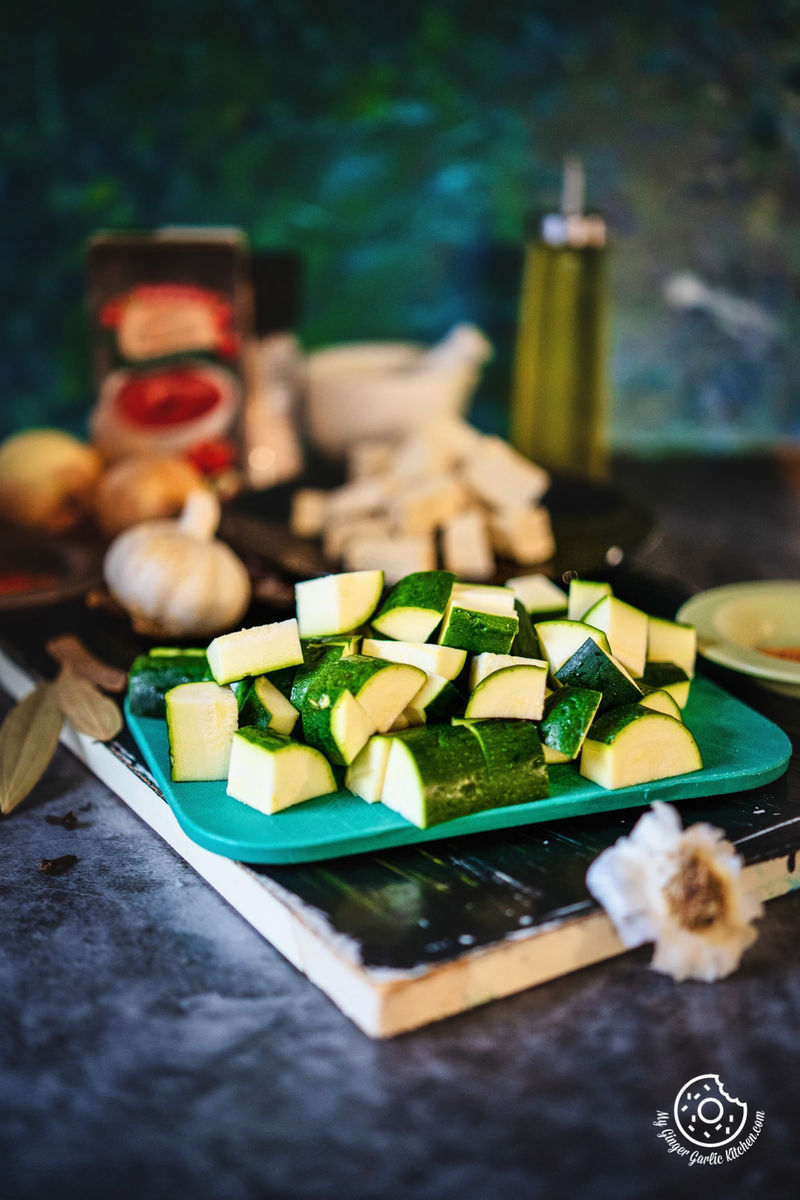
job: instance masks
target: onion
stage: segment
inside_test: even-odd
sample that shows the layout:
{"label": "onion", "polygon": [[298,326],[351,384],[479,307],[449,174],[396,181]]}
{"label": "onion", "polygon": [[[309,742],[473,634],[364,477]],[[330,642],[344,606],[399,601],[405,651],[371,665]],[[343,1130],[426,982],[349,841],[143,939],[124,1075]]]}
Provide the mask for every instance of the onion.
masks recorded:
{"label": "onion", "polygon": [[202,477],[187,460],[177,457],[150,455],[141,455],[124,459],[109,468],[100,481],[96,495],[96,515],[103,532],[110,537],[146,520],[175,516],[180,513],[189,494],[202,485]]}

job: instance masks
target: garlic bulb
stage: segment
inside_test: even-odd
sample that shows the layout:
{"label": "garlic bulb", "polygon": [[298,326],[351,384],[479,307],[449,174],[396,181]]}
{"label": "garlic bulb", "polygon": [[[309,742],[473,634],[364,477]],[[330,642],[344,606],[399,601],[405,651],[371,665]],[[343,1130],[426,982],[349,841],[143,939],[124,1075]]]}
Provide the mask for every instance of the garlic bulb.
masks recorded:
{"label": "garlic bulb", "polygon": [[221,516],[219,502],[209,490],[200,489],[190,493],[180,518],[145,521],[123,532],[111,544],[104,561],[104,577],[113,598],[129,612],[136,630],[154,637],[173,637],[211,635],[236,625],[242,618],[250,602],[251,586],[246,568],[229,547],[213,537]]}

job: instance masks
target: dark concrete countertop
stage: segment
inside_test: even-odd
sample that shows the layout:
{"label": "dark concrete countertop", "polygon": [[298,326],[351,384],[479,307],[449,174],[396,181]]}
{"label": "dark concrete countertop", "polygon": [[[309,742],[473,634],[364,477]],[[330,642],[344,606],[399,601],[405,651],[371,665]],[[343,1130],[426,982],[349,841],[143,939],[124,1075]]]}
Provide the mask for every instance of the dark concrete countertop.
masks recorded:
{"label": "dark concrete countertop", "polygon": [[[233,1200],[254,1197],[574,1197],[733,1196],[788,1197],[796,1192],[800,1047],[800,892],[770,902],[756,942],[733,977],[713,985],[677,984],[650,971],[646,948],[386,1043],[372,1043],[63,748],[30,799],[0,825],[0,1196],[5,1200],[38,1200],[43,1197]],[[770,529],[753,516],[753,493],[729,464],[728,483],[700,508],[692,498],[691,467],[683,467],[684,489],[665,505],[653,469],[631,467],[623,478],[637,491],[649,490],[668,511],[639,557],[643,565],[702,587],[739,578],[798,574],[798,499],[789,475],[779,473],[763,491]],[[767,1115],[757,1144],[734,1164],[691,1167],[669,1154],[652,1123],[689,1078],[716,1071],[734,1094]],[[40,859],[67,853],[79,857],[71,872],[53,878],[38,871]],[[46,821],[70,809],[81,819],[72,831]]]}

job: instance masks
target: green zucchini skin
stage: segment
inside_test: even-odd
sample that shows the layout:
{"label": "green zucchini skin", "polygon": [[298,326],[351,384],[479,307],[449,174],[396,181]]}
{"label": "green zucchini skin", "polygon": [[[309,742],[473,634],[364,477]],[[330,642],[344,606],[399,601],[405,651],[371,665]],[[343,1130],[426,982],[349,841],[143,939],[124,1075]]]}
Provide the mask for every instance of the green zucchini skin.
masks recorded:
{"label": "green zucchini skin", "polygon": [[129,672],[128,699],[131,710],[135,715],[143,717],[164,718],[166,714],[165,695],[172,688],[184,683],[210,681],[212,677],[204,652],[199,655],[192,650],[189,654],[177,653],[173,654],[139,655],[134,661]]}
{"label": "green zucchini skin", "polygon": [[[403,745],[402,751],[393,748],[390,754],[403,753],[412,758],[418,785],[421,810],[421,829],[492,808],[505,807],[547,796],[548,784],[542,749],[535,729],[530,722],[492,721],[461,725],[426,725],[407,730],[392,736]],[[507,726],[528,725],[523,741],[519,741],[513,749],[513,761],[509,763],[509,749],[514,741]],[[496,732],[474,732],[475,725],[496,725]]]}
{"label": "green zucchini skin", "polygon": [[449,720],[451,716],[464,710],[466,701],[460,690],[450,681],[446,680],[441,688],[425,709],[426,721],[430,723],[445,722]]}
{"label": "green zucchini skin", "polygon": [[601,692],[593,689],[564,686],[553,693],[546,699],[544,714],[539,727],[541,739],[545,745],[572,760],[576,758],[603,698]]}
{"label": "green zucchini skin", "polygon": [[689,676],[683,668],[674,663],[664,662],[648,661],[645,665],[642,681],[653,689],[660,689],[676,683],[682,683],[688,680]]}
{"label": "green zucchini skin", "polygon": [[[262,701],[255,687],[255,678],[251,678],[246,682],[250,685],[243,689],[241,694],[237,693],[237,701],[239,705],[239,721],[241,727],[253,728],[262,731],[268,730],[272,721],[272,714]],[[271,730],[272,735],[275,736],[275,731]]]}
{"label": "green zucchini skin", "polygon": [[512,643],[510,653],[516,656],[537,659],[542,657],[538,638],[535,631],[533,622],[531,617],[520,600],[515,598],[514,606],[519,622],[517,632]]}
{"label": "green zucchini skin", "polygon": [[591,639],[587,639],[555,673],[556,680],[563,685],[600,691],[603,695],[597,713],[622,705],[633,704],[642,698],[642,692],[636,683],[621,671],[609,655]]}
{"label": "green zucchini skin", "polygon": [[239,728],[235,736],[241,739],[269,752],[274,752],[292,744],[293,739],[288,736],[262,726],[247,725]]}
{"label": "green zucchini skin", "polygon": [[[429,639],[439,625],[448,605],[456,575],[446,570],[430,570],[411,573],[399,581],[391,590],[371,622],[381,637],[393,637],[398,640],[424,641]],[[404,637],[390,629],[397,629],[396,621],[403,621],[402,612],[407,612],[414,623],[414,636]],[[424,632],[424,637],[415,635]],[[422,622],[423,628],[417,622]]]}
{"label": "green zucchini skin", "polygon": [[478,740],[464,728],[445,725],[427,725],[413,728],[392,736],[404,744],[407,753],[413,758],[422,795],[423,828],[494,806],[499,802],[492,793],[486,764]]}
{"label": "green zucchini skin", "polygon": [[453,607],[446,625],[438,641],[441,645],[461,648],[473,653],[490,652],[506,654],[510,652],[519,627],[519,620],[515,613],[513,618],[498,614],[463,608]]}
{"label": "green zucchini skin", "polygon": [[325,665],[337,661],[349,652],[348,648],[353,640],[349,638],[334,638],[327,640],[306,641],[302,643],[304,662],[295,668],[288,698],[297,710],[302,710],[309,687],[317,672]]}
{"label": "green zucchini skin", "polygon": [[496,795],[502,792],[506,799],[497,803],[510,804],[523,803],[547,797],[549,793],[549,780],[540,735],[535,725],[528,720],[504,719],[478,720],[464,723],[464,727],[479,741],[490,780]]}
{"label": "green zucchini skin", "polygon": [[[634,722],[654,717],[664,717],[664,715],[645,708],[637,702],[633,702],[599,713],[590,727],[589,736],[590,740],[606,744],[612,743],[620,732],[626,727]],[[676,720],[670,716],[669,720]]]}

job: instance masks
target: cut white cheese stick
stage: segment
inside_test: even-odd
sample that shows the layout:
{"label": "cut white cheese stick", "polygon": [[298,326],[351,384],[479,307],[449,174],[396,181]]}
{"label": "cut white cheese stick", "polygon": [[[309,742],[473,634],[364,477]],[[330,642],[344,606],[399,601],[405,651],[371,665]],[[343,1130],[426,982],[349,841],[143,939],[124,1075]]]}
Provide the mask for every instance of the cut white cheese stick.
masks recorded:
{"label": "cut white cheese stick", "polygon": [[302,663],[303,659],[297,619],[283,621],[244,629],[217,637],[207,647],[207,657],[210,669],[217,683],[224,684]]}
{"label": "cut white cheese stick", "polygon": [[444,567],[463,579],[480,580],[492,577],[496,568],[490,542],[486,516],[480,509],[471,508],[453,517],[442,527],[442,551]]}
{"label": "cut white cheese stick", "polygon": [[414,482],[398,494],[393,501],[390,510],[391,517],[399,532],[410,535],[428,533],[441,526],[457,514],[464,504],[465,496],[463,489],[456,479],[450,476],[439,476],[432,479]]}
{"label": "cut white cheese stick", "polygon": [[468,456],[461,468],[463,478],[470,490],[488,504],[497,508],[536,505],[550,486],[550,477],[546,471],[520,454],[500,437],[484,437],[477,448]]}
{"label": "cut white cheese stick", "polygon": [[371,517],[347,518],[331,522],[326,527],[323,539],[323,551],[326,558],[333,560],[340,560],[348,543],[354,539],[363,538],[388,539],[391,534],[391,527],[388,520],[380,515]]}
{"label": "cut white cheese stick", "polygon": [[368,803],[374,803],[381,800],[387,763],[392,740],[389,736],[373,735],[349,766],[345,776],[345,787]]}
{"label": "cut white cheese stick", "polygon": [[401,443],[393,456],[391,472],[398,480],[426,477],[449,472],[480,445],[484,436],[460,417],[444,415],[427,422]]}
{"label": "cut white cheese stick", "polygon": [[300,636],[305,638],[335,635],[353,630],[369,619],[379,602],[384,580],[383,571],[379,569],[351,571],[304,581],[295,585],[297,624]]}
{"label": "cut white cheese stick", "polygon": [[464,666],[467,654],[466,650],[427,643],[404,642],[393,640],[363,638],[361,652],[365,656],[380,658],[389,661],[408,664],[419,667],[428,674],[435,674],[449,680],[455,679]]}
{"label": "cut white cheese stick", "polygon": [[548,614],[559,615],[566,612],[568,601],[567,594],[543,573],[533,573],[508,579],[505,584],[521,602],[528,612],[540,615]]}
{"label": "cut white cheese stick", "polygon": [[394,487],[386,476],[381,475],[346,484],[329,492],[326,506],[325,519],[326,526],[331,523],[366,516],[384,511]]}
{"label": "cut white cheese stick", "polygon": [[482,680],[497,671],[507,667],[516,666],[536,666],[544,669],[546,675],[548,665],[547,661],[512,655],[486,652],[474,656],[470,665],[469,685],[472,692]]}
{"label": "cut white cheese stick", "polygon": [[318,536],[322,533],[325,523],[325,517],[327,502],[327,492],[318,489],[302,488],[294,492],[291,503],[290,520],[290,530],[295,536],[303,538],[313,538]]}
{"label": "cut white cheese stick", "polygon": [[389,468],[393,476],[405,485],[414,480],[428,479],[446,474],[452,467],[454,460],[452,452],[446,442],[440,442],[426,435],[424,429],[405,440],[395,451]]}
{"label": "cut white cheese stick", "polygon": [[491,513],[489,523],[493,546],[496,552],[524,565],[547,562],[555,554],[555,544],[549,512],[543,507],[532,507],[503,508]]}
{"label": "cut white cheese stick", "polygon": [[342,564],[348,570],[357,572],[377,567],[383,569],[386,585],[394,585],[407,575],[415,572],[435,569],[437,562],[434,536],[430,534],[407,536],[394,535],[387,537],[361,534],[349,539],[345,545],[342,556]]}
{"label": "cut white cheese stick", "polygon": [[367,439],[357,441],[350,446],[347,453],[348,478],[352,482],[359,481],[381,475],[388,472],[392,462],[394,452],[391,442],[380,440]]}

